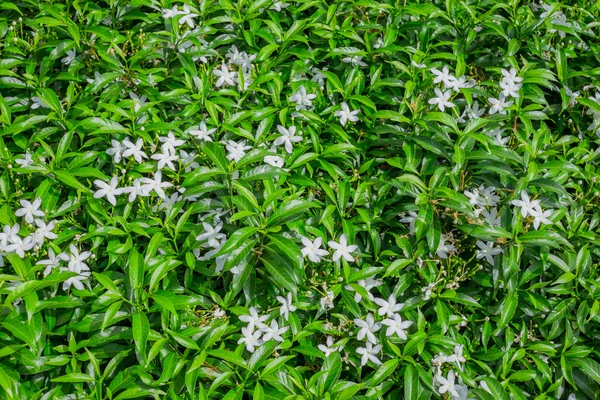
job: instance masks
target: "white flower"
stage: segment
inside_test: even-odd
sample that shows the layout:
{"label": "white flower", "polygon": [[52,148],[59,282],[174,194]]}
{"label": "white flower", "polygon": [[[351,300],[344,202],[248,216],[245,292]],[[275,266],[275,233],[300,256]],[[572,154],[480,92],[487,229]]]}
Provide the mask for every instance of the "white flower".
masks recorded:
{"label": "white flower", "polygon": [[427,102],[432,105],[437,105],[440,111],[444,112],[446,107],[450,107],[451,108],[456,106],[453,103],[449,101],[451,94],[451,89],[444,92],[437,88],[434,89],[436,96]]}
{"label": "white flower", "polygon": [[248,323],[248,327],[252,329],[255,327],[259,329],[267,328],[267,325],[263,322],[269,319],[269,315],[259,316],[257,311],[254,307],[250,307],[249,311],[249,315],[243,315],[239,316],[239,319],[244,322]]}
{"label": "white flower", "polygon": [[284,164],[285,160],[281,157],[277,156],[265,156],[263,160],[266,163],[275,167],[282,168]]}
{"label": "white flower", "polygon": [[231,161],[232,160],[236,162],[240,160],[246,153],[246,151],[251,149],[252,147],[246,144],[246,140],[243,140],[239,143],[229,140],[226,145],[226,148],[228,152],[227,159]]}
{"label": "white flower", "polygon": [[505,108],[506,108],[510,107],[513,103],[513,101],[506,102],[505,99],[506,99],[505,95],[501,92],[498,99],[492,98],[488,98],[488,100],[492,106],[490,107],[489,114],[491,115],[497,113],[504,115],[506,112]]}
{"label": "white flower", "polygon": [[35,223],[37,227],[35,234],[37,236],[41,236],[42,238],[46,238],[52,240],[52,239],[56,239],[58,236],[54,233],[52,231],[55,227],[56,221],[51,221],[50,223],[46,224],[43,220],[37,219],[36,218]]}
{"label": "white flower", "polygon": [[445,260],[448,256],[447,252],[448,253],[455,251],[456,249],[454,245],[448,244],[445,243],[445,235],[442,235],[441,239],[440,240],[438,248],[436,252],[437,256]]}
{"label": "white flower", "polygon": [[500,83],[499,86],[503,89],[502,94],[506,97],[511,97],[518,98],[520,94],[517,92],[521,89],[522,85],[521,83],[517,83],[512,80],[507,78],[503,78]]}
{"label": "white flower", "polygon": [[11,241],[12,243],[7,245],[3,250],[7,253],[16,253],[20,258],[24,258],[25,256],[24,252],[32,249],[35,245],[33,241],[31,236],[28,236],[23,239],[18,236],[13,236]]}
{"label": "white flower", "polygon": [[362,68],[369,66],[364,62],[362,60],[363,56],[350,56],[352,57],[348,57],[342,58],[342,62],[347,63],[348,63],[354,66],[358,66]]}
{"label": "white flower", "polygon": [[356,115],[361,112],[358,110],[350,111],[349,107],[348,107],[347,103],[343,102],[341,105],[341,109],[335,112],[334,115],[335,117],[339,117],[341,126],[345,126],[348,121],[353,122],[354,122],[358,121],[358,117]]}
{"label": "white flower", "polygon": [[497,214],[497,210],[495,207],[491,208],[489,212],[486,209],[482,210],[482,214],[486,223],[491,226],[500,226],[501,224],[501,220],[499,216]]}
{"label": "white flower", "polygon": [[106,150],[106,154],[113,156],[113,159],[115,163],[119,163],[121,161],[123,153],[127,148],[124,144],[119,142],[116,140],[112,139],[111,141],[112,147]]}
{"label": "white flower", "polygon": [[476,243],[479,248],[476,258],[478,259],[485,258],[489,264],[494,265],[494,256],[503,253],[503,249],[499,248],[494,248],[493,245],[494,244],[491,240],[485,243],[479,240]]}
{"label": "white flower", "polygon": [[38,261],[35,265],[45,265],[46,267],[43,273],[44,277],[49,275],[53,269],[59,266],[61,261],[68,261],[69,257],[63,253],[58,254],[60,255],[55,255],[54,251],[50,246],[48,249],[48,259]]}
{"label": "white flower", "polygon": [[523,78],[518,76],[518,72],[515,68],[511,68],[509,72],[508,70],[502,68],[501,71],[502,76],[503,74],[503,79],[507,79],[512,81],[516,83],[521,83],[523,80]]}
{"label": "white flower", "polygon": [[122,188],[124,194],[125,193],[129,193],[128,200],[129,203],[134,202],[138,195],[139,196],[146,197],[150,194],[145,192],[144,186],[141,185],[141,183],[140,179],[135,179],[133,182],[133,186],[126,187]]}
{"label": "white flower", "polygon": [[84,270],[89,269],[87,264],[83,263],[93,254],[91,252],[87,251],[80,253],[75,245],[71,244],[69,248],[70,253],[71,254],[67,255],[69,263],[69,270],[74,271],[80,271]]}
{"label": "white flower", "polygon": [[172,131],[169,131],[167,136],[165,136],[159,137],[159,141],[165,146],[169,148],[175,152],[176,148],[185,144],[186,142],[185,140],[181,139],[177,139],[174,135]]}
{"label": "white flower", "polygon": [[278,296],[276,298],[282,305],[280,309],[280,315],[282,315],[286,321],[289,319],[289,314],[290,312],[294,312],[297,308],[292,304],[293,299],[292,298],[292,292],[288,293],[286,297]]}
{"label": "white flower", "polygon": [[444,66],[441,72],[437,68],[432,68],[431,67],[430,72],[436,75],[433,82],[435,84],[442,82],[443,82],[445,87],[448,88],[454,87],[453,86],[456,79],[453,75],[449,73],[449,69],[448,66]]}
{"label": "white flower", "polygon": [[391,293],[387,301],[383,299],[377,298],[373,300],[376,304],[380,306],[377,314],[381,316],[386,315],[390,318],[395,313],[399,311],[404,307],[404,303],[396,303],[396,297]]}
{"label": "white flower", "polygon": [[287,153],[291,154],[293,150],[293,143],[296,143],[302,141],[302,137],[296,134],[296,126],[291,126],[287,129],[280,125],[278,125],[277,129],[281,135],[280,137],[276,138],[273,144],[276,146],[283,144]]}
{"label": "white flower", "polygon": [[322,344],[318,344],[318,349],[321,350],[324,354],[326,358],[332,353],[337,351],[340,350],[340,347],[333,347],[334,342],[333,341],[333,337],[331,336],[327,336],[326,342],[326,346]]}
{"label": "white flower", "polygon": [[79,290],[84,290],[83,282],[88,279],[91,274],[91,272],[87,266],[79,268],[79,266],[70,264],[68,268],[62,267],[60,271],[65,271],[77,273],[79,275],[71,277],[64,281],[62,286],[63,290],[68,290],[72,286]]}
{"label": "white flower", "polygon": [[259,330],[253,332],[255,326],[251,325],[246,326],[248,327],[243,327],[241,331],[243,336],[237,343],[240,344],[245,342],[246,348],[249,352],[254,353],[255,349],[264,343],[260,339],[262,332]]}
{"label": "white flower", "polygon": [[458,397],[459,395],[455,387],[455,376],[454,371],[450,371],[446,379],[440,375],[436,375],[436,379],[441,385],[438,390],[440,394],[448,393],[453,396]]}
{"label": "white flower", "polygon": [[418,214],[414,211],[409,211],[409,215],[404,217],[400,219],[400,222],[405,223],[409,223],[409,232],[411,235],[414,234],[415,228],[415,224],[418,217]]}
{"label": "white flower", "polygon": [[535,217],[536,213],[535,208],[537,207],[541,208],[540,200],[535,200],[531,201],[528,194],[524,190],[521,193],[521,200],[512,200],[511,203],[513,205],[521,208],[521,214],[524,218],[530,215]]}
{"label": "white flower", "polygon": [[[324,86],[325,82],[325,76],[320,70],[315,67],[314,66],[311,70],[314,74],[311,80],[312,81],[317,83],[320,87]],[[322,69],[327,71],[327,68]]]}
{"label": "white flower", "polygon": [[361,366],[365,366],[369,360],[375,364],[380,366],[381,362],[376,356],[382,349],[382,345],[373,346],[373,343],[367,342],[365,347],[360,347],[356,349],[357,353],[362,355],[361,360]]}
{"label": "white flower", "polygon": [[277,1],[273,3],[269,9],[276,10],[274,11],[280,12],[285,8],[289,6],[289,4],[281,1]]}
{"label": "white flower", "polygon": [[26,222],[30,224],[34,222],[35,217],[44,217],[45,213],[38,208],[41,206],[41,198],[37,197],[32,204],[26,200],[21,200],[19,201],[22,207],[15,212],[15,215],[19,217],[23,216]]}
{"label": "white flower", "polygon": [[205,222],[201,222],[205,231],[205,232],[196,237],[196,241],[202,241],[207,240],[207,245],[214,248],[219,247],[220,243],[219,241],[225,238],[225,234],[221,233],[220,232],[223,226],[222,222],[219,223],[214,227],[209,224]]}
{"label": "white flower", "polygon": [[450,86],[448,87],[457,92],[461,91],[459,89],[471,87],[470,83],[468,82],[467,81],[465,76],[461,76],[460,78],[454,80]]}
{"label": "white flower", "polygon": [[2,235],[0,238],[0,243],[4,243],[4,246],[6,246],[6,243],[15,243],[20,238],[19,235],[20,227],[19,223],[12,226],[12,227],[8,225],[4,226],[3,230]]}
{"label": "white flower", "polygon": [[343,257],[346,261],[350,262],[354,261],[354,257],[350,253],[354,252],[359,247],[355,245],[348,245],[346,235],[342,234],[340,237],[340,242],[338,243],[334,241],[328,241],[328,246],[335,250],[332,259],[334,262],[338,260]]}
{"label": "white flower", "polygon": [[465,363],[466,361],[465,357],[463,355],[463,351],[464,345],[455,345],[454,350],[454,354],[453,354],[447,358],[447,362],[456,362],[457,366],[462,370],[462,366],[461,363]]}
{"label": "white flower", "polygon": [[[185,150],[179,150],[179,158],[181,163],[184,167],[184,171],[186,172],[190,172],[195,169],[200,167],[199,166],[199,165],[195,160],[197,154],[194,152],[187,153]],[[181,190],[186,188],[182,188],[181,187],[180,192]]]}
{"label": "white flower", "polygon": [[96,198],[106,197],[110,204],[116,207],[116,195],[119,195],[123,193],[123,188],[117,188],[118,182],[118,177],[114,175],[109,184],[106,183],[100,180],[95,180],[94,183],[99,189],[94,193],[93,197]]}
{"label": "white flower", "polygon": [[355,319],[354,322],[357,326],[361,328],[357,335],[357,340],[362,340],[366,337],[368,341],[374,344],[378,344],[378,338],[373,334],[381,329],[381,324],[378,322],[374,322],[374,318],[372,314],[368,312],[366,320],[359,319]]}
{"label": "white flower", "polygon": [[143,107],[147,100],[147,98],[145,95],[139,96],[134,93],[135,92],[129,92],[129,96],[133,101],[134,108],[134,112],[136,113]]}
{"label": "white flower", "polygon": [[307,237],[302,237],[301,240],[305,247],[301,249],[302,254],[304,257],[308,257],[310,261],[317,263],[321,261],[321,257],[325,256],[329,254],[327,250],[321,249],[320,248],[322,244],[322,238],[318,237],[312,242]]}
{"label": "white flower", "polygon": [[75,49],[71,49],[66,53],[65,57],[61,59],[61,62],[66,65],[70,65],[74,60],[76,56],[76,51]]}
{"label": "white flower", "polygon": [[464,190],[464,195],[469,198],[469,201],[471,205],[485,207],[486,203],[485,204],[485,199],[482,197],[477,189],[472,190],[474,191]]}
{"label": "white flower", "polygon": [[206,124],[204,121],[200,122],[199,129],[197,130],[192,129],[188,130],[188,133],[197,139],[200,140],[206,141],[213,142],[213,139],[211,135],[216,131],[216,128],[208,129],[207,128]]}
{"label": "white flower", "polygon": [[221,87],[224,83],[228,86],[233,86],[237,81],[237,71],[229,71],[228,67],[224,64],[222,64],[219,71],[219,69],[212,70],[214,74],[218,77],[216,84],[217,87]]}
{"label": "white flower", "polygon": [[536,205],[533,210],[530,214],[534,217],[533,225],[536,230],[539,229],[540,224],[545,224],[549,225],[553,223],[548,217],[549,217],[553,214],[553,210],[549,210],[543,211],[540,205]]}
{"label": "white flower", "polygon": [[163,199],[166,197],[165,193],[163,189],[169,187],[174,186],[168,182],[162,182],[162,171],[158,170],[155,174],[153,179],[142,177],[144,178],[140,178],[140,181],[143,185],[142,189],[147,196],[153,189],[159,197]]}
{"label": "white flower", "polygon": [[178,11],[178,9],[176,5],[171,8],[173,9],[163,9],[162,11],[162,15],[164,19],[169,19],[176,16],[181,14],[181,11]]}
{"label": "white flower", "polygon": [[142,151],[143,139],[141,138],[138,139],[134,145],[127,137],[121,144],[125,146],[125,150],[122,153],[122,157],[126,158],[133,157],[140,165],[143,161],[143,159],[147,159],[148,157],[144,151]]}
{"label": "white flower", "polygon": [[289,329],[289,326],[280,328],[276,320],[274,319],[270,322],[270,326],[266,325],[260,329],[264,334],[262,340],[266,342],[272,339],[278,342],[283,342],[284,340],[280,335],[284,333]]}
{"label": "white flower", "polygon": [[394,314],[393,318],[389,318],[382,321],[381,324],[388,326],[386,330],[386,336],[392,336],[395,332],[400,339],[407,340],[407,335],[405,331],[413,325],[413,321],[402,321],[400,314]]}
{"label": "white flower", "polygon": [[320,299],[320,303],[321,309],[325,310],[326,309],[330,309],[334,308],[334,304],[335,294],[331,291],[327,291],[325,296]]}
{"label": "white flower", "polygon": [[172,161],[178,161],[179,158],[172,146],[166,144],[166,143],[161,146],[162,153],[158,153],[151,156],[151,158],[158,161],[157,167],[160,170],[166,166],[168,166],[173,172],[176,168]]}
{"label": "white flower", "polygon": [[318,96],[314,94],[307,94],[306,90],[304,86],[300,86],[296,92],[290,97],[290,101],[296,103],[296,111],[302,110],[306,110],[307,108],[312,106],[312,100]]}
{"label": "white flower", "polygon": [[[366,280],[360,280],[356,283],[360,286],[364,288],[368,295],[370,300],[374,300],[374,296],[370,292],[371,289],[382,285],[383,283],[382,281],[371,278],[367,278]],[[362,295],[356,293],[354,297],[355,300],[358,304],[362,299]],[[356,290],[349,285],[345,285],[345,289],[353,292]]]}
{"label": "white flower", "polygon": [[187,24],[192,30],[195,26],[195,23],[194,18],[198,17],[200,15],[191,12],[190,8],[187,4],[183,4],[183,11],[178,14],[184,14],[182,15],[184,16],[179,19],[179,23],[180,25]]}
{"label": "white flower", "polygon": [[31,105],[31,109],[44,108],[49,108],[47,104],[39,97],[37,96],[33,96],[32,98],[33,104]]}
{"label": "white flower", "polygon": [[33,161],[32,156],[29,151],[25,151],[27,152],[23,155],[23,158],[19,158],[14,161],[22,167],[25,167],[33,165]]}

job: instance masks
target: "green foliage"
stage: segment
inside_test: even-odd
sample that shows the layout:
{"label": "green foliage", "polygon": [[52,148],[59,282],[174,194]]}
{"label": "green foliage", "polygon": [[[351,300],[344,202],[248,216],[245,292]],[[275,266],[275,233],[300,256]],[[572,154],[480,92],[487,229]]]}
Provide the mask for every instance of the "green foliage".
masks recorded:
{"label": "green foliage", "polygon": [[532,3],[520,1],[318,1],[228,0],[20,1],[0,3],[0,399],[222,399],[600,399],[600,251],[599,228],[600,48],[597,43],[599,6],[594,2]]}

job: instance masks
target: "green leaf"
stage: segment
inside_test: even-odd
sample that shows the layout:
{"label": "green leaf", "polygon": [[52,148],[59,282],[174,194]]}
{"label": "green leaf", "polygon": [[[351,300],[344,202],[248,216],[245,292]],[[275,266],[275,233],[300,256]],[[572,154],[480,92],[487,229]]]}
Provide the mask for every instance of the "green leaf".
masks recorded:
{"label": "green leaf", "polygon": [[67,374],[57,378],[51,379],[51,382],[60,383],[74,383],[93,382],[96,380],[91,376],[87,374],[81,373],[70,373],[68,374]]}
{"label": "green leaf", "polygon": [[395,371],[398,366],[400,360],[396,358],[387,361],[379,367],[376,372],[373,376],[370,382],[371,387],[375,387]]}
{"label": "green leaf", "polygon": [[135,344],[136,352],[138,352],[143,360],[146,360],[146,344],[149,335],[150,327],[148,319],[146,315],[140,311],[133,314],[132,324],[133,334]]}
{"label": "green leaf", "polygon": [[305,200],[299,199],[284,202],[283,204],[279,206],[267,220],[267,226],[271,227],[273,226],[277,226],[290,221],[298,217],[311,208],[317,207],[315,203]]}

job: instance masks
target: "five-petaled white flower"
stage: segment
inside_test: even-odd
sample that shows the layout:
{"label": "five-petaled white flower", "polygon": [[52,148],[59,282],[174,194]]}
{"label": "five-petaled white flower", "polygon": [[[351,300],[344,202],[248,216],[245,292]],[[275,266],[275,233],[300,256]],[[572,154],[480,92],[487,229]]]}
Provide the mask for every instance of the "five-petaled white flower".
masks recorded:
{"label": "five-petaled white flower", "polygon": [[312,100],[318,96],[314,94],[307,94],[306,90],[304,86],[300,86],[296,92],[290,97],[290,101],[296,103],[296,110],[298,111],[302,110],[306,110],[307,108],[312,106]]}
{"label": "five-petaled white flower", "polygon": [[282,305],[280,309],[280,315],[282,315],[286,321],[289,319],[289,314],[290,312],[294,312],[297,308],[292,303],[293,299],[292,298],[292,294],[293,293],[289,292],[286,297],[278,296],[276,298]]}
{"label": "five-petaled white flower", "polygon": [[205,122],[201,121],[199,125],[199,129],[192,129],[188,130],[188,133],[198,140],[213,142],[212,133],[216,132],[216,128],[214,128],[208,129]]}
{"label": "five-petaled white flower", "polygon": [[381,327],[381,324],[379,322],[375,322],[372,314],[368,312],[366,320],[359,319],[355,319],[354,322],[357,326],[361,328],[357,335],[357,340],[362,340],[366,337],[368,341],[374,344],[378,344],[378,340],[374,333],[378,331]]}
{"label": "five-petaled white flower", "polygon": [[208,246],[215,248],[220,246],[220,241],[225,238],[225,234],[220,232],[223,226],[223,222],[220,222],[214,227],[206,222],[202,222],[202,225],[205,231],[205,232],[197,236],[195,240],[202,241],[207,241]]}
{"label": "five-petaled white flower", "polygon": [[432,105],[437,105],[440,111],[444,112],[446,107],[450,108],[455,107],[455,104],[449,101],[451,94],[451,90],[446,90],[448,91],[443,92],[436,87],[434,90],[436,96],[428,100],[428,103]]}
{"label": "five-petaled white flower", "polygon": [[234,86],[237,81],[237,71],[229,71],[227,65],[222,64],[220,68],[213,70],[214,76],[215,74],[218,78],[216,85],[218,88],[225,84],[228,86]]}
{"label": "five-petaled white flower", "polygon": [[493,246],[495,242],[489,241],[485,243],[479,240],[476,243],[479,248],[476,258],[478,259],[485,258],[489,264],[494,265],[494,256],[503,253],[503,249],[496,247],[495,249]]}
{"label": "five-petaled white flower", "polygon": [[553,214],[553,210],[549,210],[543,211],[540,205],[537,205],[530,214],[534,217],[533,224],[533,225],[536,230],[539,229],[540,224],[544,224],[548,225],[554,223],[547,217],[549,217]]}
{"label": "five-petaled white flower", "polygon": [[248,326],[253,328],[254,327],[261,329],[268,327],[264,322],[269,319],[269,315],[259,316],[257,311],[254,307],[250,307],[249,311],[249,315],[243,315],[239,316],[239,319],[244,322],[248,323]]}
{"label": "five-petaled white flower", "polygon": [[94,193],[93,197],[96,198],[106,197],[110,204],[116,207],[116,195],[119,195],[123,193],[123,188],[117,188],[118,182],[118,177],[114,175],[109,184],[108,184],[103,181],[99,180],[95,180],[94,183],[99,189]]}
{"label": "five-petaled white flower", "polygon": [[386,330],[386,336],[392,336],[395,332],[400,339],[407,340],[406,330],[412,326],[413,322],[411,321],[402,321],[400,314],[394,314],[393,318],[389,318],[382,321],[381,324],[388,326]]}
{"label": "five-petaled white flower", "polygon": [[313,241],[305,237],[302,237],[301,240],[305,247],[301,249],[302,254],[304,257],[308,257],[310,261],[317,263],[321,261],[321,257],[328,255],[328,251],[320,248],[322,244],[322,238],[318,237]]}
{"label": "five-petaled white flower", "polygon": [[326,340],[326,345],[320,344],[318,345],[318,349],[322,351],[327,359],[331,353],[332,353],[342,349],[339,347],[333,347],[334,341],[333,342],[333,337],[329,335]]}
{"label": "five-petaled white flower", "polygon": [[134,145],[131,141],[127,138],[121,143],[125,146],[125,150],[122,153],[122,157],[126,158],[133,157],[140,165],[143,161],[143,159],[147,159],[148,157],[142,149],[143,143],[143,139],[139,138]]}
{"label": "five-petaled white flower", "polygon": [[24,217],[25,221],[31,225],[34,221],[35,217],[44,217],[45,213],[38,208],[41,206],[41,198],[37,197],[32,203],[26,200],[21,200],[19,201],[22,207],[15,212],[15,215],[19,217]]}
{"label": "five-petaled white flower", "polygon": [[392,292],[389,297],[387,301],[380,298],[376,298],[373,300],[376,304],[380,306],[378,313],[381,316],[386,315],[390,317],[395,313],[399,311],[404,307],[404,303],[396,303],[396,298]]}
{"label": "five-petaled white flower", "polygon": [[183,4],[183,9],[179,14],[184,15],[179,19],[179,23],[180,25],[187,24],[192,30],[195,26],[195,23],[194,18],[198,17],[200,15],[191,12],[190,8],[187,4]]}
{"label": "five-petaled white flower", "polygon": [[455,374],[453,370],[448,373],[447,379],[440,375],[437,375],[436,378],[437,382],[439,382],[441,386],[438,389],[439,393],[442,394],[447,393],[455,397],[460,396],[456,389],[455,384]]}
{"label": "five-petaled white flower", "polygon": [[339,243],[332,241],[328,241],[328,246],[335,250],[332,259],[334,262],[338,260],[343,257],[346,261],[350,262],[354,261],[354,257],[350,253],[358,249],[358,245],[348,245],[346,235],[342,233]]}
{"label": "five-petaled white flower", "polygon": [[357,353],[362,355],[361,360],[361,366],[364,366],[370,361],[377,365],[381,365],[381,361],[375,356],[382,350],[382,345],[378,345],[374,346],[371,342],[367,342],[365,347],[360,347],[356,349]]}
{"label": "five-petaled white flower", "polygon": [[276,146],[283,144],[287,153],[291,154],[293,150],[293,143],[296,143],[302,141],[302,136],[296,134],[297,127],[291,126],[287,129],[280,125],[277,128],[277,129],[281,135],[280,137],[276,138],[273,144]]}
{"label": "five-petaled white flower", "polygon": [[501,92],[498,99],[492,98],[488,98],[489,103],[490,101],[491,106],[489,110],[489,114],[491,115],[497,113],[502,114],[502,115],[506,114],[506,110],[505,109],[509,107],[513,104],[513,101],[506,101],[506,96],[502,93]]}
{"label": "five-petaled white flower", "polygon": [[283,342],[284,339],[280,336],[284,333],[289,329],[289,326],[279,328],[278,322],[274,318],[268,326],[266,325],[259,330],[263,332],[263,336],[262,341],[266,342],[272,339],[278,342]]}
{"label": "five-petaled white flower", "polygon": [[520,207],[521,214],[524,218],[530,215],[535,217],[535,212],[536,214],[535,207],[541,207],[540,200],[531,200],[528,194],[524,190],[521,193],[521,200],[511,200],[511,204],[515,206]]}
{"label": "five-petaled white flower", "polygon": [[147,177],[140,178],[140,181],[143,185],[143,190],[145,194],[150,194],[151,191],[154,191],[160,198],[165,199],[166,195],[163,189],[173,186],[170,182],[162,182],[162,173],[159,169],[154,175],[154,179],[146,178]]}
{"label": "five-petaled white flower", "polygon": [[246,349],[253,354],[257,346],[258,347],[261,346],[263,342],[260,338],[263,333],[259,330],[254,331],[254,325],[249,325],[242,328],[241,332],[243,336],[238,340],[238,344],[244,343],[246,345]]}
{"label": "five-petaled white flower", "polygon": [[353,122],[354,122],[358,121],[358,117],[356,115],[361,112],[358,110],[350,111],[349,106],[344,101],[341,105],[341,109],[335,112],[333,116],[339,117],[341,126],[345,126],[348,121]]}

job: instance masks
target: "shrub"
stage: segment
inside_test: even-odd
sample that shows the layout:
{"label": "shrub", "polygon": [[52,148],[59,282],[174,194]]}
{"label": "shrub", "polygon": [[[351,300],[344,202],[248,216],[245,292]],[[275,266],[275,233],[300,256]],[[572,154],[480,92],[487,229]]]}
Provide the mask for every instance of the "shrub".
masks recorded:
{"label": "shrub", "polygon": [[600,128],[598,5],[593,2],[542,3],[482,1],[319,1],[227,0],[37,1],[25,0],[0,3],[0,227],[0,399],[428,399],[596,399],[600,397],[600,317],[598,167]]}

